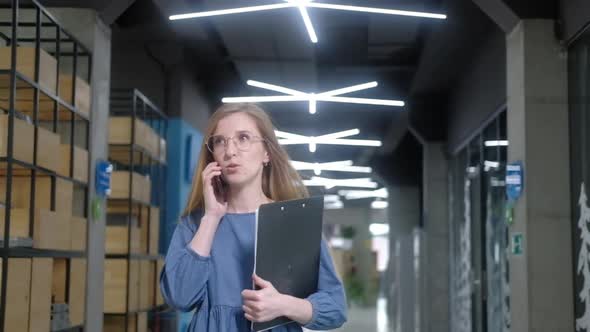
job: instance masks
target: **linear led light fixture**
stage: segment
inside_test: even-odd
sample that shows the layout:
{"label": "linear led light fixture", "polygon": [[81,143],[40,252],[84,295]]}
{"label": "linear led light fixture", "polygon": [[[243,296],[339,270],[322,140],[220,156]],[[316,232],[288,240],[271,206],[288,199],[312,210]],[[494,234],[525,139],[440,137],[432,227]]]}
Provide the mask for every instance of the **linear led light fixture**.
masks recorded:
{"label": "linear led light fixture", "polygon": [[341,161],[321,163],[313,163],[297,161],[291,161],[291,165],[297,170],[313,170],[315,175],[320,175],[322,171],[333,171],[346,172],[367,173],[371,173],[372,171],[371,167],[367,167],[353,166],[353,162],[350,160],[345,161]]}
{"label": "linear led light fixture", "polygon": [[389,224],[377,223],[374,223],[370,224],[369,229],[370,233],[374,236],[381,236],[388,235],[389,233]]}
{"label": "linear led light fixture", "polygon": [[381,198],[385,199],[388,198],[388,193],[387,188],[381,188],[376,190],[371,191],[353,190],[342,190],[338,191],[338,194],[345,197],[345,199],[350,200],[368,198]]}
{"label": "linear led light fixture", "polygon": [[318,38],[316,33],[308,11],[309,8],[326,9],[342,11],[358,12],[389,15],[407,16],[436,19],[447,19],[446,15],[434,13],[389,9],[370,7],[343,5],[316,2],[313,0],[284,0],[284,3],[233,8],[183,14],[173,15],[168,18],[171,20],[177,20],[206,17],[235,14],[262,11],[275,10],[289,8],[296,8],[301,16],[309,36],[312,43],[318,43]]}
{"label": "linear led light fixture", "polygon": [[331,179],[320,177],[313,177],[309,180],[303,180],[304,185],[309,186],[322,186],[328,189],[335,187],[345,187],[368,188],[376,188],[378,184],[369,178],[340,179]]}
{"label": "linear led light fixture", "polygon": [[374,105],[396,107],[401,107],[405,106],[405,102],[398,100],[390,100],[365,98],[343,97],[341,95],[353,92],[364,90],[378,86],[378,82],[375,81],[356,85],[320,93],[308,93],[272,84],[252,80],[248,80],[247,84],[251,86],[284,94],[286,95],[266,96],[238,97],[230,97],[222,98],[222,103],[254,103],[277,102],[291,102],[304,101],[309,104],[309,114],[315,114],[317,110],[317,102],[330,102],[356,104]]}
{"label": "linear led light fixture", "polygon": [[509,145],[509,140],[491,140],[489,141],[485,141],[484,143],[486,147],[507,146]]}
{"label": "linear led light fixture", "polygon": [[364,146],[369,146],[378,147],[382,145],[382,141],[373,140],[343,139],[346,137],[356,135],[361,132],[357,129],[348,130],[314,137],[311,137],[275,130],[275,133],[279,139],[279,143],[282,145],[286,145],[305,144],[309,145],[309,151],[313,153],[315,152],[318,144],[333,145]]}
{"label": "linear led light fixture", "polygon": [[324,208],[327,209],[339,209],[343,208],[343,203],[338,195],[324,195]]}
{"label": "linear led light fixture", "polygon": [[388,203],[389,202],[380,200],[376,200],[371,203],[371,208],[374,209],[384,209],[388,207]]}

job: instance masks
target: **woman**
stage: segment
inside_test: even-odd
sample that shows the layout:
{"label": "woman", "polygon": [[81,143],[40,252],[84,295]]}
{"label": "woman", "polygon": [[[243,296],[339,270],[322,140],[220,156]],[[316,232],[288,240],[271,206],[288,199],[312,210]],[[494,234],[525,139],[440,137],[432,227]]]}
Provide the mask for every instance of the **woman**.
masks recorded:
{"label": "woman", "polygon": [[[161,279],[160,287],[167,303],[180,310],[187,311],[197,309],[188,331],[217,332],[250,331],[251,322],[265,322],[281,316],[288,317],[295,322],[272,329],[272,331],[302,331],[302,327],[317,330],[326,330],[338,328],[346,321],[346,302],[343,287],[336,274],[326,243],[322,240],[318,288],[317,292],[304,299],[279,293],[270,282],[252,274],[254,262],[255,212],[260,205],[270,202],[307,197],[307,191],[297,173],[290,165],[287,154],[277,141],[270,118],[263,110],[253,104],[233,104],[223,106],[214,113],[209,122],[205,138],[206,146],[202,148],[188,203],[181,221],[177,226],[171,241]],[[262,288],[256,291],[252,290],[252,281]]]}

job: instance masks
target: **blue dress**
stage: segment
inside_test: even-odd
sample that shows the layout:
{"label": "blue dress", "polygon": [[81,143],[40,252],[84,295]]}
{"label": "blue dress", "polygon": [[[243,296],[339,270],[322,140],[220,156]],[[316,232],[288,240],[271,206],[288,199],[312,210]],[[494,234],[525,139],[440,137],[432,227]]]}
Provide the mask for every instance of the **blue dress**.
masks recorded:
{"label": "blue dress", "polygon": [[[173,235],[161,275],[160,288],[167,303],[178,310],[187,311],[197,309],[187,330],[191,332],[241,332],[250,331],[251,323],[244,316],[241,292],[245,289],[251,289],[254,260],[255,213],[227,214],[222,218],[216,232],[209,257],[203,257],[190,248],[189,244],[197,230],[203,213],[196,211],[190,215],[182,218]],[[326,243],[322,239],[318,291],[306,298],[312,304],[313,312],[311,321],[303,327],[314,330],[328,330],[338,328],[346,321],[347,309],[343,286],[336,273]],[[287,332],[302,331],[301,325],[294,322],[269,330],[275,332]]]}

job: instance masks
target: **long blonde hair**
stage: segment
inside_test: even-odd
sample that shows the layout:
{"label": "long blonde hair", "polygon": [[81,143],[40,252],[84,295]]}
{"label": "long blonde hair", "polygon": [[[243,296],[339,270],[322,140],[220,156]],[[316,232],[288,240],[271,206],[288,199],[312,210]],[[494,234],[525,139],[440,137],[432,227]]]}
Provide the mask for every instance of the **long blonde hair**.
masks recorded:
{"label": "long blonde hair", "polygon": [[205,144],[210,136],[214,133],[220,120],[235,113],[244,113],[250,116],[255,122],[264,140],[269,157],[269,165],[263,169],[262,180],[262,189],[265,195],[274,201],[278,201],[308,197],[308,192],[298,173],[290,164],[288,154],[279,143],[275,135],[273,123],[265,111],[255,104],[243,103],[239,104],[226,104],[218,108],[211,117],[201,147],[198,164],[194,173],[191,192],[186,206],[183,215],[187,215],[196,209],[204,209],[204,203],[202,173],[205,167],[214,160],[212,153],[208,150]]}

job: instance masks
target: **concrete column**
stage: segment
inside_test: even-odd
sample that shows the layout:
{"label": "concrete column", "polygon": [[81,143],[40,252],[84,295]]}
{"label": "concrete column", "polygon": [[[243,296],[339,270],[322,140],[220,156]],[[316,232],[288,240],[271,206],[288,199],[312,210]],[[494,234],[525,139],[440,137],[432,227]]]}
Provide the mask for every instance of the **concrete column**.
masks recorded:
{"label": "concrete column", "polygon": [[524,252],[522,256],[509,257],[511,295],[510,302],[512,325],[511,332],[538,331],[570,331],[574,329],[572,257],[570,206],[570,182],[568,113],[567,96],[567,57],[554,36],[554,22],[550,20],[523,20],[507,36],[508,137],[509,141],[508,161],[523,161],[525,172],[524,193],[516,205],[514,213],[514,223],[510,230],[511,235],[518,232],[524,234]]}
{"label": "concrete column", "polygon": [[[367,291],[373,284],[372,278],[376,268],[373,264],[374,261],[372,255],[372,237],[369,229],[370,221],[370,211],[366,208],[358,208],[363,216],[361,220],[355,227],[356,233],[353,239],[353,254],[355,258],[356,272],[365,287]],[[367,302],[366,305],[376,305],[376,298],[367,298]]]}
{"label": "concrete column", "polygon": [[424,150],[423,175],[423,206],[424,222],[423,243],[421,252],[423,256],[425,285],[424,293],[426,297],[422,307],[424,309],[422,322],[423,326],[422,331],[449,331],[450,318],[449,313],[449,261],[448,196],[448,163],[445,153],[445,146],[441,143],[428,143],[423,146]]}
{"label": "concrete column", "polygon": [[[91,114],[90,138],[91,144],[89,152],[90,165],[89,182],[89,205],[95,197],[95,169],[96,161],[100,159],[106,160],[108,156],[108,131],[111,61],[111,29],[105,25],[93,10],[68,8],[51,8],[51,12],[65,27],[67,31],[71,33],[93,53],[91,89],[92,97],[91,103],[92,107]],[[84,331],[91,332],[103,332],[104,266],[106,218],[106,205],[103,200],[101,207],[103,212],[101,217],[97,219],[88,216],[87,236],[87,271],[86,294],[85,323]],[[92,211],[90,205],[87,211]]]}
{"label": "concrete column", "polygon": [[420,191],[418,187],[402,186],[388,187],[389,216],[390,230],[390,259],[387,272],[389,284],[386,288],[388,294],[388,312],[391,320],[390,324],[395,332],[414,331],[416,298],[415,283],[416,277],[414,269],[414,254],[413,243],[414,237],[413,232],[419,223],[420,213]]}

